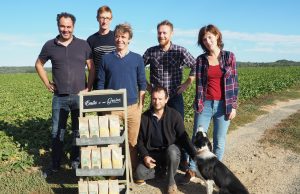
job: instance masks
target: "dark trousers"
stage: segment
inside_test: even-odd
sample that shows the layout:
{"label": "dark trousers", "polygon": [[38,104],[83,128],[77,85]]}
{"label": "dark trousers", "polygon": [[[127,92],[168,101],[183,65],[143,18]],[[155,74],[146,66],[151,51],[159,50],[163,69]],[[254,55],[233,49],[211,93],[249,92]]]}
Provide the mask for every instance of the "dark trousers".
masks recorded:
{"label": "dark trousers", "polygon": [[158,178],[159,174],[167,172],[167,178],[169,187],[170,186],[176,183],[174,178],[176,174],[177,169],[179,165],[181,152],[179,148],[174,143],[167,148],[165,150],[159,151],[153,151],[149,153],[150,156],[156,160],[156,167],[151,169],[145,166],[144,162],[141,160],[138,165],[135,172],[135,179],[140,180],[146,180],[156,178]]}
{"label": "dark trousers", "polygon": [[[179,94],[174,96],[169,99],[167,105],[172,108],[173,108],[179,112],[183,119],[184,121],[184,105],[183,94]],[[188,161],[189,157],[187,153],[184,149],[181,149],[182,154],[181,157],[181,162],[185,162]]]}
{"label": "dark trousers", "polygon": [[177,95],[176,95],[172,97],[168,100],[167,105],[172,108],[173,108],[179,112],[183,119],[184,119],[184,104],[183,95],[181,94]]}

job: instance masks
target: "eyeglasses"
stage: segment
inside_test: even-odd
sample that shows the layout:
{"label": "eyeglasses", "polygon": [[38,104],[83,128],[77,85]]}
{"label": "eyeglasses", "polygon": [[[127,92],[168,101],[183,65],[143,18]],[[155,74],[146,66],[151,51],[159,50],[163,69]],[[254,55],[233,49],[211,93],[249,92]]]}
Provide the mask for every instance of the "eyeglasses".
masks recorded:
{"label": "eyeglasses", "polygon": [[99,19],[103,21],[106,20],[111,20],[111,17],[99,17]]}

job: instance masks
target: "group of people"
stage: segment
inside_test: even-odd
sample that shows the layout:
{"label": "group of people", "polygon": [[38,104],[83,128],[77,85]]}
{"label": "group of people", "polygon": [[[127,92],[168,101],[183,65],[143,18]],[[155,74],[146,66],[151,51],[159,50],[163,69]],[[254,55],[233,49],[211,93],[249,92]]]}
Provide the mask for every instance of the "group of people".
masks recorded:
{"label": "group of people", "polygon": [[[58,36],[46,42],[41,51],[35,64],[37,72],[47,89],[53,93],[52,104],[52,161],[51,172],[59,171],[63,150],[64,135],[66,128],[68,116],[71,112],[73,138],[79,137],[79,101],[78,92],[84,91],[125,88],[127,92],[128,126],[128,136],[132,168],[134,172],[134,179],[137,184],[143,184],[145,180],[157,177],[166,177],[168,184],[168,193],[177,193],[177,187],[174,177],[181,161],[189,164],[189,168],[186,172],[187,183],[195,176],[195,165],[193,161],[196,151],[184,127],[184,100],[182,94],[196,79],[196,86],[194,106],[195,112],[194,121],[193,138],[200,125],[207,132],[211,118],[214,124],[213,133],[213,150],[220,161],[223,157],[227,130],[231,119],[236,116],[238,85],[236,63],[234,53],[223,50],[222,34],[215,25],[208,25],[201,28],[198,37],[198,45],[205,51],[195,59],[184,47],[175,44],[171,41],[173,33],[173,24],[166,19],[157,25],[157,37],[159,44],[146,50],[143,56],[129,50],[129,45],[133,35],[131,26],[127,23],[116,25],[115,30],[109,30],[113,15],[111,9],[107,6],[102,6],[97,11],[97,19],[100,30],[88,37],[87,41],[77,38],[73,34],[76,19],[72,14],[63,12],[57,15]],[[80,165],[79,154],[79,148],[73,144],[71,154],[72,168],[76,168]],[[142,113],[146,91],[151,94],[151,105],[149,109]],[[52,81],[49,81],[44,65],[50,59],[52,64]],[[189,77],[182,83],[184,66],[190,67]],[[145,72],[145,65],[150,65],[150,79],[147,83]],[[112,113],[123,117],[122,112],[114,111]],[[85,72],[86,66],[88,70],[88,79]],[[187,153],[191,158],[188,163]]]}

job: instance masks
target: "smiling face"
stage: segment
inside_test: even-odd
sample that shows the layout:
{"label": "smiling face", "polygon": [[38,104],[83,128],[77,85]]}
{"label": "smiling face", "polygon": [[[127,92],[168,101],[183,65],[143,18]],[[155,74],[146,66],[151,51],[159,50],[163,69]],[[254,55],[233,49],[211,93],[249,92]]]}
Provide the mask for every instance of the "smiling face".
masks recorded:
{"label": "smiling face", "polygon": [[210,32],[206,32],[202,39],[203,43],[207,49],[208,51],[212,51],[218,48],[218,43],[217,45],[218,39],[218,35],[214,35],[214,34]]}
{"label": "smiling face", "polygon": [[157,38],[160,46],[163,48],[170,44],[171,40],[171,39],[173,32],[170,26],[166,25],[162,25],[158,27],[157,32]]}
{"label": "smiling face", "polygon": [[115,35],[115,40],[116,50],[120,52],[120,51],[124,51],[128,50],[128,46],[130,42],[130,36],[128,32],[123,32],[125,33],[120,32],[116,32]]}
{"label": "smiling face", "polygon": [[72,19],[69,17],[64,17],[60,18],[58,25],[58,29],[60,34],[61,39],[64,41],[70,40],[73,36],[74,26]]}
{"label": "smiling face", "polygon": [[224,46],[222,39],[222,34],[219,29],[215,26],[211,24],[204,26],[199,30],[197,44],[202,48],[205,53],[210,53],[211,51],[215,51],[222,50]]}

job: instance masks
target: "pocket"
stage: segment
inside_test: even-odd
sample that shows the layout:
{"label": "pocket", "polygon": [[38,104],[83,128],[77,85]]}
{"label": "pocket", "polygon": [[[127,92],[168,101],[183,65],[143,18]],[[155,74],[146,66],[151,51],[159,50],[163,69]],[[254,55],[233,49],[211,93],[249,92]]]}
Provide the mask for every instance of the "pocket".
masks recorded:
{"label": "pocket", "polygon": [[54,94],[52,98],[52,109],[60,109],[60,105],[59,98],[58,96]]}

